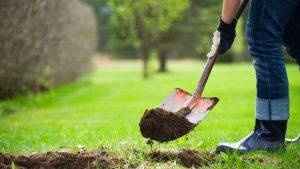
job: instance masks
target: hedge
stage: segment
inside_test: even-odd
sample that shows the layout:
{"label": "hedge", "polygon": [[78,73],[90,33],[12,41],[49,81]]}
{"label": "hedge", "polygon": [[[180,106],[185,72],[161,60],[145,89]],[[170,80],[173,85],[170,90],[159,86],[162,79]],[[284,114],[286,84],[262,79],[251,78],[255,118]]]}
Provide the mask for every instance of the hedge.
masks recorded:
{"label": "hedge", "polygon": [[76,0],[1,0],[0,3],[0,98],[26,92],[30,90],[39,91],[54,85],[59,85],[73,80],[89,70],[90,58],[96,51],[96,22],[93,11],[87,6]]}

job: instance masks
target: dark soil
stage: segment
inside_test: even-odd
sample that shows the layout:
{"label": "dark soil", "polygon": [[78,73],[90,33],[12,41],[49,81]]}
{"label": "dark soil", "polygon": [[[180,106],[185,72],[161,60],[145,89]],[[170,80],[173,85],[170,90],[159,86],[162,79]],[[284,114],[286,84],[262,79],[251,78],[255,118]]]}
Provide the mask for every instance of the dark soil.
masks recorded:
{"label": "dark soil", "polygon": [[161,162],[174,161],[174,160],[186,167],[199,167],[208,166],[219,161],[218,155],[214,153],[211,153],[207,151],[199,151],[187,149],[183,149],[176,152],[168,152],[154,151],[150,154],[150,158],[156,161],[157,162]]}
{"label": "dark soil", "polygon": [[155,108],[157,109],[145,110],[145,111],[143,116],[139,124],[141,133],[145,138],[149,138],[149,139],[158,141],[159,142],[165,142],[173,140],[178,138],[186,134],[192,130],[193,130],[196,125],[192,123],[191,123],[186,119],[185,118],[186,115],[192,111],[188,108],[185,108],[176,113],[168,112],[160,108]]}
{"label": "dark soil", "polygon": [[[49,152],[45,154],[37,154],[29,156],[30,157],[19,155],[20,156],[14,155],[4,154],[0,153],[0,169],[10,169],[12,166],[12,161],[16,168],[23,169],[41,169],[64,168],[70,169],[105,168],[138,168],[140,161],[136,163],[129,164],[126,158],[119,157],[115,156],[106,148],[102,148],[97,150],[97,152],[81,153],[53,152]],[[205,151],[201,151],[186,149],[182,149],[178,151],[158,151],[160,150],[153,151],[148,154],[147,155],[140,151],[135,149],[131,149],[129,150],[137,156],[141,153],[145,155],[150,157],[151,161],[158,162],[164,162],[175,161],[187,168],[193,167],[198,168],[198,167],[209,166],[215,163],[224,162],[219,155],[213,152]],[[251,163],[256,162],[254,161],[264,162],[263,158],[251,157],[243,157],[243,160],[247,161]]]}
{"label": "dark soil", "polygon": [[[224,163],[224,161],[219,155],[214,152],[204,151],[200,151],[188,149],[182,149],[178,151],[164,151],[166,152],[160,151],[154,151],[150,153],[150,158],[155,161],[158,162],[162,162],[175,161],[184,166],[189,168],[193,167],[197,168],[211,165],[219,162]],[[265,162],[264,158],[258,157],[242,157],[242,160],[251,163],[253,163],[257,161],[261,163]]]}
{"label": "dark soil", "polygon": [[32,155],[28,157],[24,156],[19,156],[4,154],[0,153],[0,168],[11,168],[12,164],[12,160],[17,168],[30,169],[37,169],[41,168],[45,169],[60,168],[76,169],[93,168],[117,168],[125,166],[125,159],[119,159],[116,157],[109,157],[104,153],[98,153],[94,152],[90,153],[80,153],[76,154],[63,152],[49,152],[45,154],[40,154]]}

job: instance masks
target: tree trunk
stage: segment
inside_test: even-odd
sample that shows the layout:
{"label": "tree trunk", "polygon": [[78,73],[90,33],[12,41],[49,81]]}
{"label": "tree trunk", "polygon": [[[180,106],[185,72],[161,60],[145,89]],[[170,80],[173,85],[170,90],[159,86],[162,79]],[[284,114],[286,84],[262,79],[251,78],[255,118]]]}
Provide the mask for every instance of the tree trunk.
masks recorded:
{"label": "tree trunk", "polygon": [[148,78],[149,77],[148,70],[148,59],[143,57],[143,78]]}
{"label": "tree trunk", "polygon": [[142,48],[142,52],[141,50],[142,54],[143,68],[143,78],[148,78],[149,75],[148,70],[148,65],[149,51],[148,46],[144,44]]}
{"label": "tree trunk", "polygon": [[163,50],[160,50],[158,54],[159,64],[159,70],[157,71],[162,72],[167,72],[166,64],[167,60],[167,51],[162,49]]}

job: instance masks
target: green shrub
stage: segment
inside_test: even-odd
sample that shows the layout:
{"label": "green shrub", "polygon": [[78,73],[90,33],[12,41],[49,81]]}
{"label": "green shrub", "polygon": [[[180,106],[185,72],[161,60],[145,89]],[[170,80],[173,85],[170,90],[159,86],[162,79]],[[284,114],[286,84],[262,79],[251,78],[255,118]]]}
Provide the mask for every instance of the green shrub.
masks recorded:
{"label": "green shrub", "polygon": [[94,15],[90,8],[82,4],[78,1],[56,0],[29,0],[25,1],[15,0],[2,0],[0,3],[0,98],[27,91],[32,90],[38,91],[46,89],[50,86],[64,83],[74,79],[89,69],[89,59],[94,53],[96,49],[96,25]]}

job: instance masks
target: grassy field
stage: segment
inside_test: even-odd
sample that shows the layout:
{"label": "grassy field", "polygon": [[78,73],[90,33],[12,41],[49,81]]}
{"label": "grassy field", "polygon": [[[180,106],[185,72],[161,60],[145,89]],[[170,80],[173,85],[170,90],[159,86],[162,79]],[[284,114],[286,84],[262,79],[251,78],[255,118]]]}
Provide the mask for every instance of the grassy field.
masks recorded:
{"label": "grassy field", "polygon": [[[18,97],[0,102],[0,152],[23,154],[30,154],[36,152],[59,151],[62,146],[76,149],[77,145],[82,145],[91,152],[101,146],[105,146],[113,151],[134,161],[144,162],[143,153],[139,155],[133,155],[124,150],[130,148],[145,152],[150,151],[150,147],[145,144],[146,140],[140,134],[138,124],[143,113],[146,108],[155,108],[176,86],[192,92],[205,64],[197,61],[174,61],[169,63],[169,73],[156,73],[152,62],[151,69],[151,77],[145,80],[141,78],[141,63],[134,61],[110,62],[99,62],[96,71],[74,82],[64,86],[52,89],[48,92],[37,94],[32,94],[25,97]],[[196,129],[187,136],[166,144],[155,143],[153,147],[165,150],[171,150],[184,148],[213,151],[219,142],[231,142],[236,141],[245,136],[254,128],[255,89],[255,75],[251,64],[217,64],[214,68],[203,95],[219,97],[220,101],[213,110]],[[296,65],[287,65],[289,78],[291,103],[291,116],[288,126],[287,137],[296,137],[300,132],[300,111],[299,107],[300,97],[300,75]],[[264,152],[250,154],[246,156],[257,156],[267,159],[263,164],[257,163],[246,165],[250,168],[254,167],[279,168],[283,166],[294,168],[300,167],[300,145],[293,145],[288,147],[286,152],[272,154]],[[236,156],[227,158],[228,164],[238,165],[234,162],[240,158]],[[177,168],[181,166],[172,162],[160,165]],[[155,166],[159,164],[152,163],[148,166]]]}

